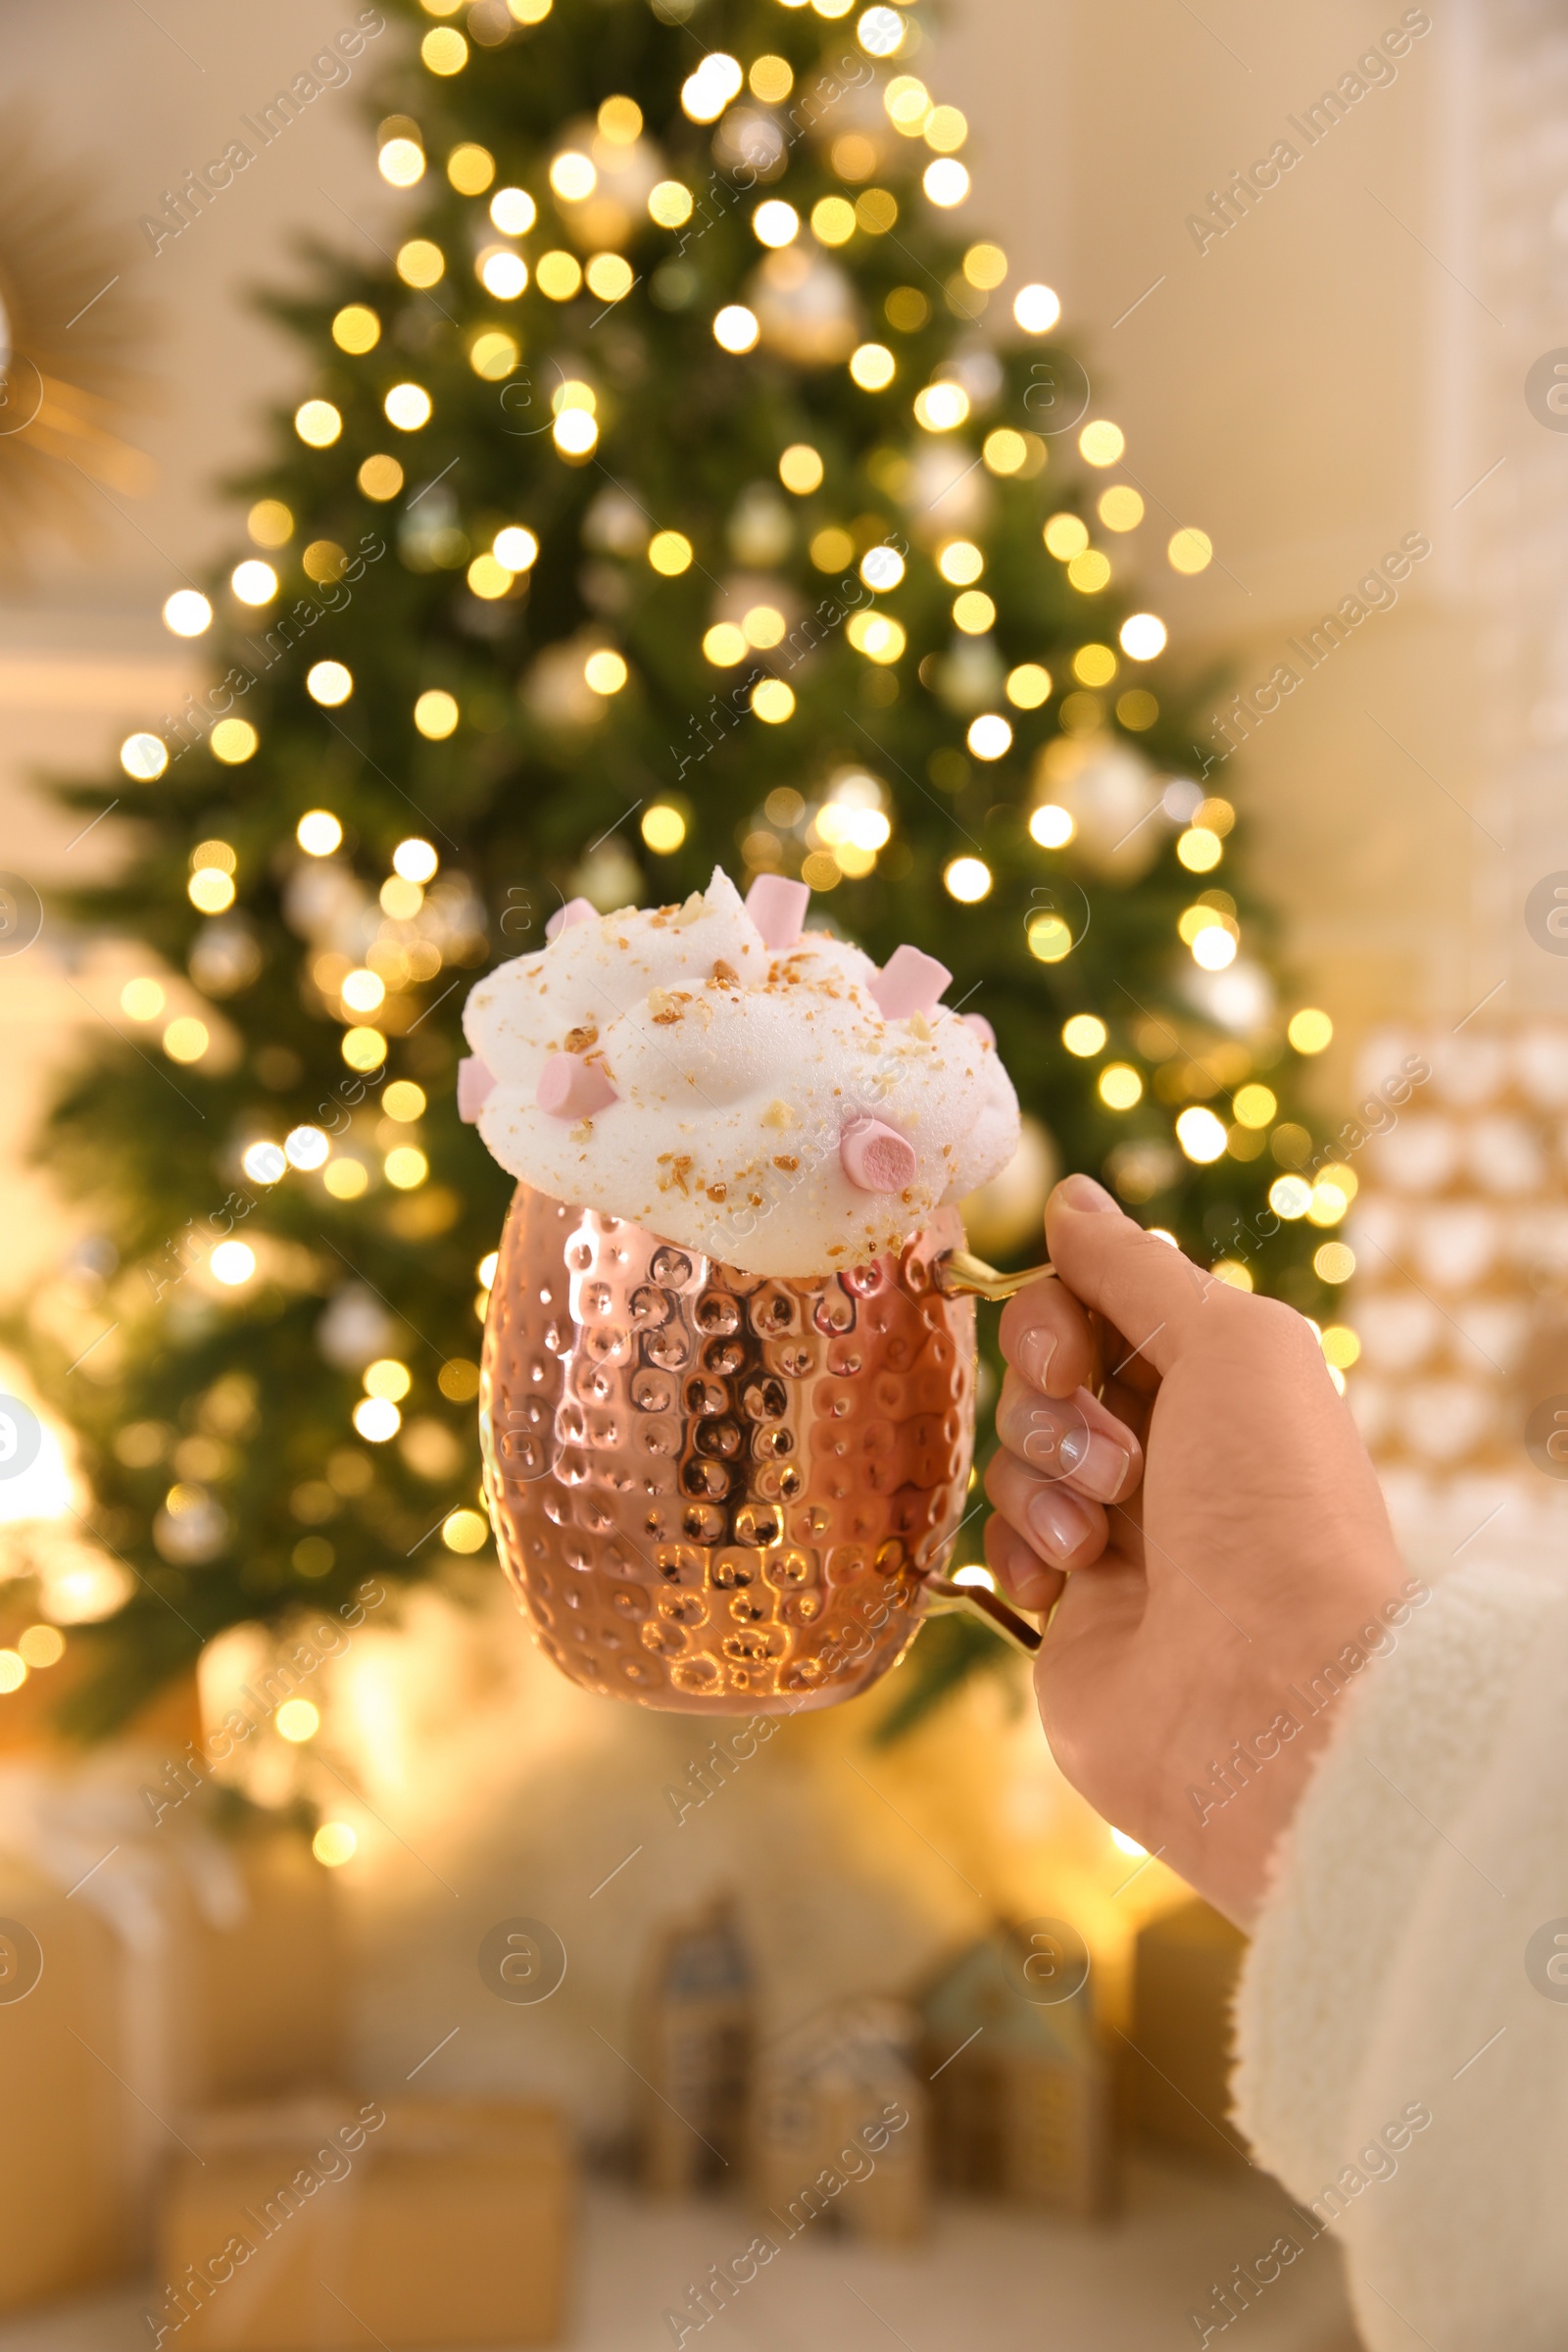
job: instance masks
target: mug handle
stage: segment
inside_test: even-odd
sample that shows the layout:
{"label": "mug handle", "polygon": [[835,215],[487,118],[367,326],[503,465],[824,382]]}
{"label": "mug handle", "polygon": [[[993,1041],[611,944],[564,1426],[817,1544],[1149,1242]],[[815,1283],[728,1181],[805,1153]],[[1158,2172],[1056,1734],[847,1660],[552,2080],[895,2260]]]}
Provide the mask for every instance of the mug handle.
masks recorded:
{"label": "mug handle", "polygon": [[936,1288],[945,1296],[974,1296],[1000,1304],[1042,1279],[1055,1279],[1055,1270],[1050,1262],[1015,1272],[1002,1272],[966,1250],[954,1250],[943,1252],[932,1263]]}

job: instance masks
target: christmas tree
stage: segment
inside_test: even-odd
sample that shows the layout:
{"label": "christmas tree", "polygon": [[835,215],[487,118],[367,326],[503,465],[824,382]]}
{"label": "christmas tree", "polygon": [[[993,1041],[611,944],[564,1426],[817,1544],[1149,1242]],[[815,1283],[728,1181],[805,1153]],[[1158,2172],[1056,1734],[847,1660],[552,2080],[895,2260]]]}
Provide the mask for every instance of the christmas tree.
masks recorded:
{"label": "christmas tree", "polygon": [[[209,686],[122,748],[136,824],[118,880],[72,903],[75,918],[138,944],[119,1029],[63,1090],[42,1148],[97,1219],[97,1299],[75,1327],[36,1318],[25,1343],[42,1394],[74,1423],[100,1542],[131,1580],[73,1703],[81,1729],[105,1730],[226,1625],[344,1600],[364,1577],[414,1579],[486,1544],[474,1417],[480,1323],[509,1184],[456,1111],[462,1003],[481,965],[542,945],[551,911],[578,893],[605,906],[684,897],[713,866],[803,875],[824,919],[882,958],[907,937],[953,967],[951,1002],[989,1018],[1032,1122],[1019,1167],[976,1213],[975,1246],[1033,1257],[1050,1160],[1102,1171],[1128,1204],[1232,1279],[1313,1306],[1348,1252],[1323,1236],[1354,1188],[1292,1109],[1297,1058],[1327,1042],[1323,1015],[1276,1011],[1253,914],[1229,889],[1235,810],[1208,770],[1163,624],[1133,583],[1208,562],[1202,531],[1152,515],[1078,365],[1056,341],[1057,298],[966,223],[965,120],[922,81],[919,11],[732,0],[429,1],[392,11],[375,138],[400,220],[388,259],[313,255],[308,287],[271,307],[300,347],[299,395],[242,494],[250,546],[220,578],[170,597],[169,625],[210,646]],[[916,1650],[917,1695],[968,1670],[992,1639],[941,1621]],[[72,1366],[94,1322],[115,1327]],[[96,813],[98,782],[66,795]]]}

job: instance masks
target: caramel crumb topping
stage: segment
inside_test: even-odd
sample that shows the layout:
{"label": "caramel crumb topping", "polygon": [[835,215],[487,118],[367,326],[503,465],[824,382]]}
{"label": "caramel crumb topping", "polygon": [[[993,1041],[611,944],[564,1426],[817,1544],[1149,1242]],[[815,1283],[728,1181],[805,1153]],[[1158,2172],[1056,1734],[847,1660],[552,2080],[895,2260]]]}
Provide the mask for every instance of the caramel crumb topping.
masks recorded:
{"label": "caramel crumb topping", "polygon": [[775,1156],[772,1163],[776,1168],[788,1172],[794,1172],[799,1168],[800,1162],[798,1156],[791,1154],[781,1154]]}
{"label": "caramel crumb topping", "polygon": [[597,1025],[591,1021],[570,1030],[564,1039],[564,1051],[575,1054],[583,1054],[598,1042]]}
{"label": "caramel crumb topping", "polygon": [[792,1106],[780,1100],[774,1100],[760,1115],[760,1123],[765,1127],[786,1131],[798,1124],[798,1115]]}
{"label": "caramel crumb topping", "polygon": [[712,1202],[719,1203],[723,1202],[727,1196],[727,1187],[723,1182],[709,1185],[706,1189],[707,1197]]}

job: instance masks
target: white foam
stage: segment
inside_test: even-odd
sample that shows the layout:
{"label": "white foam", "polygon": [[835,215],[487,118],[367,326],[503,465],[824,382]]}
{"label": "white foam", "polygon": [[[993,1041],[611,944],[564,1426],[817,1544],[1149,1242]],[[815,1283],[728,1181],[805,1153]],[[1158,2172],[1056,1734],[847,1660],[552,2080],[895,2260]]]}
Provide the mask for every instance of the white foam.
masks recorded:
{"label": "white foam", "polygon": [[[473,987],[464,1017],[469,1044],[496,1079],[477,1119],[484,1142],[502,1165],[545,1194],[635,1221],[662,1237],[756,1273],[811,1276],[851,1266],[904,1242],[941,1205],[958,1200],[1006,1165],[1019,1140],[1017,1100],[993,1045],[941,1004],[930,1015],[885,1021],[867,986],[878,968],[854,946],[808,931],[793,950],[768,951],[729,879],[717,868],[709,889],[678,908],[631,909],[575,924],[543,949],[503,965]],[[854,1119],[878,1118],[906,1139],[916,1153],[915,1179],[895,1197],[859,1191],[840,1166],[839,1136]],[[614,1086],[616,1102],[576,1121],[550,1115],[534,1100],[546,1062],[558,1053],[586,1056]]]}

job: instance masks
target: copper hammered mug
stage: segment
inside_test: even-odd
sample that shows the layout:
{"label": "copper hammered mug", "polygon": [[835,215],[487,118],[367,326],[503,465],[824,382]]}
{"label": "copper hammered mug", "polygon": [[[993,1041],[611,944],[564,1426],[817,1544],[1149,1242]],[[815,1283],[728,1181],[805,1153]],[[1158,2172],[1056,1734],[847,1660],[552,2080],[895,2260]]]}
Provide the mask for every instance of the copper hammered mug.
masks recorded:
{"label": "copper hammered mug", "polygon": [[503,1564],[543,1647],[568,1679],[598,1693],[690,1713],[797,1712],[858,1694],[902,1657],[934,1595],[977,1606],[1027,1647],[1040,1636],[985,1590],[945,1585],[941,1571],[963,1517],[973,1444],[976,1365],[973,1294],[1002,1297],[1050,1269],[1002,1277],[964,1255],[959,1213],[946,1208],[897,1253],[836,1275],[806,1279],[756,1276],[659,1239],[634,1223],[561,1203],[520,1183],[503,1235],[484,1337],[480,1403],[486,1493]]}

